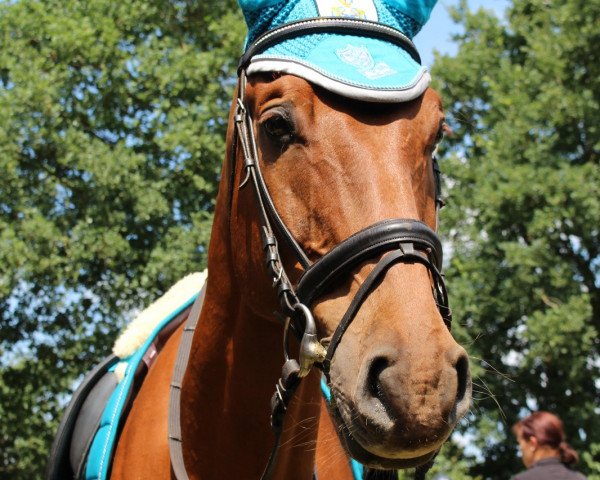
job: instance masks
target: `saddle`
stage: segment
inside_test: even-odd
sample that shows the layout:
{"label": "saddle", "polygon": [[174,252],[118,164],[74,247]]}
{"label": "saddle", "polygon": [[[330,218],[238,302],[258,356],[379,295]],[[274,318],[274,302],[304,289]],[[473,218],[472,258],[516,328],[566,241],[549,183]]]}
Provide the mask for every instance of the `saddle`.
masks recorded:
{"label": "saddle", "polygon": [[[87,374],[75,392],[63,416],[54,439],[45,476],[46,480],[104,480],[109,477],[116,443],[130,408],[150,368],[169,338],[188,317],[197,298],[203,296],[204,286],[199,292],[197,280],[195,290],[187,300],[169,303],[168,314],[163,307],[162,320],[148,322],[145,313],[167,297],[184,279],[139,316],[133,323],[145,322],[145,328],[152,327],[149,334],[144,334],[134,349],[121,346],[127,331],[118,339],[114,349],[118,354],[109,355]],[[350,458],[350,466],[355,480],[370,478],[361,464]],[[324,378],[321,383],[322,396],[329,402],[330,392]]]}
{"label": "saddle", "polygon": [[[190,276],[177,284],[164,296],[143,312],[132,324],[143,323],[146,330],[151,327],[149,334],[137,332],[133,333],[135,347],[123,346],[125,334],[121,336],[115,345],[116,354],[109,355],[84,377],[64,413],[53,442],[46,472],[46,480],[83,479],[87,480],[108,478],[117,438],[138,391],[158,354],[176,329],[187,319],[193,303],[200,294],[199,288],[203,282],[190,282]],[[155,319],[148,321],[147,317],[151,310]],[[183,291],[179,288],[187,279],[187,284]],[[160,319],[156,319],[156,304],[158,308]],[[195,291],[190,295],[190,283]],[[192,280],[199,280],[196,273]]]}

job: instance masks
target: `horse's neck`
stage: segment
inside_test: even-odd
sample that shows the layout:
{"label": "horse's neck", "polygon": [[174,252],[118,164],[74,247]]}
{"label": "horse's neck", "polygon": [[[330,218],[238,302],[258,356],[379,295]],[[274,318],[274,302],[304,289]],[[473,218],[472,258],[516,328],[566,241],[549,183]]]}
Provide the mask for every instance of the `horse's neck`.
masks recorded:
{"label": "horse's neck", "polygon": [[[230,213],[236,188],[230,186],[233,155],[233,131],[230,127],[228,134],[228,148],[221,178],[209,248],[208,268],[209,276],[202,314],[195,331],[189,360],[182,386],[181,419],[185,464],[191,478],[207,479],[220,478],[238,478],[259,479],[266,465],[275,440],[270,425],[270,399],[280,375],[283,362],[282,345],[282,327],[276,322],[262,318],[253,313],[244,299],[241,285],[237,283],[233,258]],[[311,479],[312,475],[320,404],[319,377],[318,372],[314,372],[302,382],[288,408],[274,478]],[[229,118],[232,126],[234,111],[233,107]],[[236,178],[233,185],[239,184],[240,180]]]}
{"label": "horse's neck", "polygon": [[[269,423],[269,403],[283,363],[282,348],[282,329],[278,323],[255,316],[244,304],[234,285],[209,264],[209,282],[202,314],[195,333],[188,365],[183,382],[181,412],[185,464],[192,478],[259,478],[267,462],[274,439]],[[320,399],[318,376],[316,372],[302,382],[288,411],[274,478],[311,479]]]}

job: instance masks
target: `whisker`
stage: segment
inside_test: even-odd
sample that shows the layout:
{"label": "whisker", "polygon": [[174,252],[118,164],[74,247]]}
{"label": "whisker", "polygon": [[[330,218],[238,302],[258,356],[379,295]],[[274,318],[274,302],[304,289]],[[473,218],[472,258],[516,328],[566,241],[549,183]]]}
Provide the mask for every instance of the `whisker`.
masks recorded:
{"label": "whisker", "polygon": [[473,383],[482,388],[484,392],[487,392],[489,396],[494,402],[498,408],[498,410],[503,419],[506,420],[506,416],[496,396],[487,385],[483,379],[480,378],[476,381],[481,383],[479,384],[478,384],[474,381]]}
{"label": "whisker", "polygon": [[514,383],[515,381],[506,374],[502,372],[495,367],[488,361],[482,358],[471,355],[470,354],[470,358],[471,358],[478,361],[483,362],[490,368],[485,371],[497,373],[496,374],[506,380],[511,382]]}

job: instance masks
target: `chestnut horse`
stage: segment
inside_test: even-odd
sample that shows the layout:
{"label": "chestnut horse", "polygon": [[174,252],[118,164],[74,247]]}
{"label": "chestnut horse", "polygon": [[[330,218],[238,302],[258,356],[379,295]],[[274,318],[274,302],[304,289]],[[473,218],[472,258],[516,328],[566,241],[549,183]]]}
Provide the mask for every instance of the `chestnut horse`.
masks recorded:
{"label": "chestnut horse", "polygon": [[[321,478],[335,478],[336,470],[327,462],[340,460],[339,445],[366,466],[378,469],[410,468],[426,463],[436,454],[470,404],[470,380],[467,355],[449,333],[443,281],[439,275],[441,249],[433,231],[437,228],[436,180],[432,156],[444,128],[444,116],[439,96],[430,89],[413,101],[395,104],[373,104],[342,98],[292,75],[254,75],[247,80],[243,72],[230,116],[226,158],[223,167],[208,256],[209,275],[199,321],[195,329],[180,394],[181,441],[185,472],[192,479],[260,479],[274,443],[266,408],[282,366],[281,325],[274,314],[290,290],[304,295],[316,322],[313,358],[300,365],[302,379],[288,407],[271,478],[282,479],[312,479],[316,457]],[[139,392],[121,433],[111,474],[112,479],[173,478],[168,441],[168,414],[171,379],[183,330],[182,326],[163,348]],[[321,410],[320,371],[309,366],[314,362],[325,370],[331,390],[330,418],[322,419],[318,448],[316,442]],[[300,334],[310,329],[313,316],[303,310],[285,328]],[[303,284],[304,276],[323,260],[321,272]],[[266,269],[263,249],[272,255]],[[267,198],[256,193],[262,182]],[[271,287],[275,280],[280,295]],[[392,230],[393,246],[387,240]]]}

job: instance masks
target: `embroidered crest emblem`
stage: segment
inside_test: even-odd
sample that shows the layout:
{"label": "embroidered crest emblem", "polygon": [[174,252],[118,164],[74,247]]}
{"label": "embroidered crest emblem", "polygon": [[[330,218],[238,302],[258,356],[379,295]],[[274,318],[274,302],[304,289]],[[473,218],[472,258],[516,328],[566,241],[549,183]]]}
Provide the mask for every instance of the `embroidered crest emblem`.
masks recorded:
{"label": "embroidered crest emblem", "polygon": [[317,0],[318,7],[320,16],[329,16],[361,19],[377,21],[378,20],[377,11],[373,2],[373,0]]}
{"label": "embroidered crest emblem", "polygon": [[362,74],[366,77],[372,80],[395,74],[397,72],[384,62],[375,63],[373,58],[368,49],[364,46],[359,46],[359,47],[348,44],[345,48],[336,50],[336,54],[340,60],[354,67]]}

